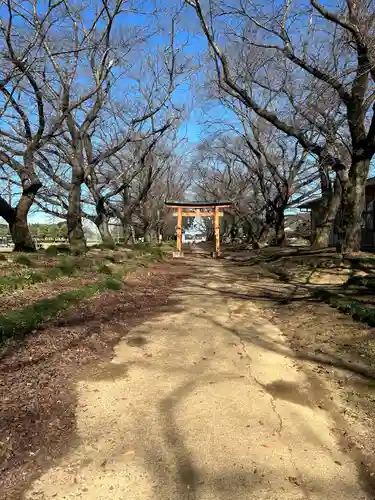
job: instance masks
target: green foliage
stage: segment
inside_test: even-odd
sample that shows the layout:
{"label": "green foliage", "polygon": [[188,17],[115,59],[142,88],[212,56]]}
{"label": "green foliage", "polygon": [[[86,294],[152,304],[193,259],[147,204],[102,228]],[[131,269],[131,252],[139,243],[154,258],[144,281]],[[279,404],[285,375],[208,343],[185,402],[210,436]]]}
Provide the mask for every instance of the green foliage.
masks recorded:
{"label": "green foliage", "polygon": [[164,254],[163,247],[160,245],[152,245],[148,243],[144,243],[140,242],[135,245],[134,244],[133,251],[143,256],[149,255],[149,260],[155,259],[156,260],[161,260],[164,258]]}
{"label": "green foliage", "polygon": [[63,258],[58,264],[57,267],[61,272],[63,275],[68,276],[72,275],[74,273],[78,270],[77,267],[77,261],[74,259]]}
{"label": "green foliage", "polygon": [[104,264],[98,266],[98,272],[103,274],[107,274],[111,275],[112,274],[112,270],[110,269],[108,265]]}
{"label": "green foliage", "polygon": [[44,282],[46,278],[40,273],[30,273],[22,275],[12,275],[0,276],[0,293],[4,293],[5,291],[9,291],[14,290],[37,283]]}
{"label": "green foliage", "polygon": [[147,251],[153,247],[149,244],[151,243],[143,242],[138,242],[132,247],[136,250],[141,251]]}
{"label": "green foliage", "polygon": [[57,256],[58,253],[57,248],[56,246],[51,245],[45,249],[45,254],[48,256]]}
{"label": "green foliage", "polygon": [[314,291],[314,296],[324,301],[340,311],[340,312],[351,315],[355,320],[363,322],[374,328],[375,324],[375,308],[353,299],[349,299],[337,294],[334,294],[325,289],[318,289]]}
{"label": "green foliage", "polygon": [[114,242],[112,243],[102,243],[96,246],[99,248],[104,250],[107,249],[114,250],[116,248],[116,244]]}
{"label": "green foliage", "polygon": [[53,319],[61,312],[85,299],[89,298],[98,292],[106,290],[119,291],[121,288],[121,281],[113,278],[107,278],[104,282],[87,285],[79,289],[62,293],[53,298],[40,300],[20,310],[11,311],[7,313],[0,315],[0,344],[11,338],[21,338],[39,327],[44,323]]}
{"label": "green foliage", "polygon": [[371,290],[375,290],[375,276],[353,276],[348,279],[347,285],[361,286],[366,287],[366,288]]}
{"label": "green foliage", "polygon": [[63,244],[61,244],[56,246],[58,253],[65,254],[71,254],[71,250],[69,246],[70,245]]}
{"label": "green foliage", "polygon": [[63,239],[67,238],[67,227],[66,222],[62,222],[55,224],[39,224],[41,223],[34,224],[30,224],[29,227],[31,233],[34,238],[43,239],[52,239],[54,240],[59,239]]}
{"label": "green foliage", "polygon": [[[52,298],[38,301],[22,309],[11,311],[0,315],[0,344],[11,338],[21,338],[57,316],[61,312],[71,307],[79,302],[105,290],[120,291],[122,286],[122,276],[143,264],[147,265],[149,261],[158,260],[159,255],[164,254],[159,247],[153,247],[152,251],[147,245],[148,253],[133,252],[142,258],[132,260],[126,266],[122,268],[121,275],[107,277],[104,281],[90,284],[76,290],[62,293]],[[80,269],[89,267],[93,265],[93,261],[89,259],[84,260],[71,258],[65,258],[60,261],[56,267],[48,268],[43,272],[30,272],[26,274],[0,277],[0,292],[22,288],[26,285],[33,283],[38,283],[60,278],[65,275],[79,274]],[[112,273],[111,269],[102,263],[96,268],[99,273],[106,274]]]}
{"label": "green foliage", "polygon": [[67,245],[62,244],[60,245],[51,245],[45,249],[45,254],[48,256],[56,256],[59,254],[70,254],[72,253],[70,247]]}
{"label": "green foliage", "polygon": [[98,290],[98,285],[93,286],[88,286],[81,289],[60,294],[53,298],[41,300],[21,310],[11,311],[0,316],[0,342],[3,343],[7,338],[22,337],[34,329],[38,328],[45,322],[54,318],[60,312],[66,309],[70,306],[91,295]]}
{"label": "green foliage", "polygon": [[108,289],[113,291],[117,291],[121,290],[122,285],[120,280],[119,282],[119,280],[112,277],[111,278],[107,278],[104,282],[104,287]]}
{"label": "green foliage", "polygon": [[34,262],[28,257],[26,255],[20,254],[15,257],[14,262],[21,265],[29,267],[33,267],[34,266]]}

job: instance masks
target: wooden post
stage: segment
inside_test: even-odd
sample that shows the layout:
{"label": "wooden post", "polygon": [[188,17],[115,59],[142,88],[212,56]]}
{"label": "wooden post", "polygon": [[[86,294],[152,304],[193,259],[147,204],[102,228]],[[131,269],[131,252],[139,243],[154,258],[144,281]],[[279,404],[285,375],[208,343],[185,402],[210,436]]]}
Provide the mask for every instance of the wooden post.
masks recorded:
{"label": "wooden post", "polygon": [[177,216],[177,250],[181,255],[182,251],[182,207],[178,207]]}
{"label": "wooden post", "polygon": [[214,222],[215,242],[215,247],[216,257],[220,256],[220,216],[219,207],[215,206]]}

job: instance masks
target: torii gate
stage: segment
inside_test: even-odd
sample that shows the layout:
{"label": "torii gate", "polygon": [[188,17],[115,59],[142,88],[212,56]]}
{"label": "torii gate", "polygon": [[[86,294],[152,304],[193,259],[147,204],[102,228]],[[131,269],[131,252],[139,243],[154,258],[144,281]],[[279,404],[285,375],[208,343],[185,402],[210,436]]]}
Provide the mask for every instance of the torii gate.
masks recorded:
{"label": "torii gate", "polygon": [[172,208],[177,209],[174,215],[177,216],[177,256],[182,256],[182,227],[183,217],[193,217],[197,216],[204,217],[212,217],[215,236],[215,256],[220,256],[220,217],[224,215],[222,209],[232,207],[232,202],[228,201],[210,202],[189,202],[169,201],[165,201],[165,206]]}

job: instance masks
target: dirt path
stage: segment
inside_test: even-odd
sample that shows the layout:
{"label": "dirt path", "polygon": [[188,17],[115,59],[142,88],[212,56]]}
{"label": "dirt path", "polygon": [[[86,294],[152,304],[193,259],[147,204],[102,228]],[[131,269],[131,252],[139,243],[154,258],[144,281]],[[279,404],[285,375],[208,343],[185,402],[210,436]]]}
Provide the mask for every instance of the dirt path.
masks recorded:
{"label": "dirt path", "polygon": [[336,432],[337,422],[332,402],[309,377],[307,369],[295,362],[278,329],[263,319],[256,306],[245,294],[247,284],[230,266],[206,260],[197,260],[194,274],[171,296],[176,302],[175,311],[161,313],[136,326],[116,348],[113,360],[86,375],[76,386],[78,400],[76,418],[78,438],[64,457],[34,482],[23,498],[27,500],[37,499],[146,500],[290,500],[339,498],[343,500],[372,500],[374,495],[365,493],[365,485],[355,458],[345,452]]}

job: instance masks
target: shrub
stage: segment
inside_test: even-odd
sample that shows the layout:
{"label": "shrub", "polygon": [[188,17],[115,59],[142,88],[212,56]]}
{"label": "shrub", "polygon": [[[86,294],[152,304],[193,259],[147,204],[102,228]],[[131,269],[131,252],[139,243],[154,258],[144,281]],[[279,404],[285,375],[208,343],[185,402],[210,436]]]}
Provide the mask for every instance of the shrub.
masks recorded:
{"label": "shrub", "polygon": [[112,270],[110,269],[108,265],[104,264],[98,266],[98,272],[103,274],[107,274],[111,275],[112,274]]}
{"label": "shrub", "polygon": [[63,244],[56,246],[57,250],[58,253],[65,254],[70,254],[72,253],[70,248],[69,245]]}
{"label": "shrub", "polygon": [[23,254],[16,256],[16,258],[14,260],[15,263],[25,266],[30,267],[32,267],[34,264],[30,258],[25,255],[21,255]]}
{"label": "shrub", "polygon": [[67,245],[61,244],[63,245],[51,245],[47,248],[45,250],[46,255],[51,256],[56,256],[59,254],[70,254],[72,253],[70,247]]}
{"label": "shrub", "polygon": [[117,291],[121,290],[121,287],[122,285],[120,281],[114,278],[107,278],[104,283],[104,287],[110,290]]}
{"label": "shrub", "polygon": [[111,262],[115,263],[116,261],[116,259],[114,255],[107,254],[109,255],[105,255],[104,258],[105,259],[110,261]]}
{"label": "shrub", "polygon": [[98,245],[98,248],[105,250],[106,249],[114,250],[116,247],[115,243],[110,243],[106,242],[108,243],[102,243]]}
{"label": "shrub", "polygon": [[45,254],[52,257],[53,256],[57,256],[58,253],[57,248],[56,246],[52,245],[45,249]]}
{"label": "shrub", "polygon": [[60,270],[62,274],[69,276],[69,275],[73,274],[77,267],[77,262],[73,259],[62,259],[56,267]]}

